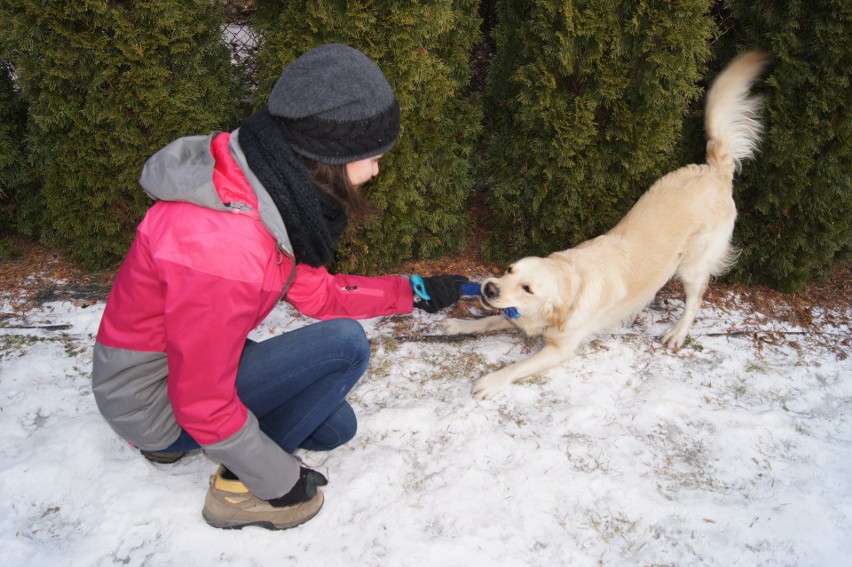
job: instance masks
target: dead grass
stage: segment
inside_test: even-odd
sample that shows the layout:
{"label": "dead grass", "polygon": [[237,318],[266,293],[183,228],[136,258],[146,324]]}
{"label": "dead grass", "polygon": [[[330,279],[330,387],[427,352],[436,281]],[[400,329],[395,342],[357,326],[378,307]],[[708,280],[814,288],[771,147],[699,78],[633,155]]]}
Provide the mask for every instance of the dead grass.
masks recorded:
{"label": "dead grass", "polygon": [[15,247],[21,253],[18,258],[0,263],[0,291],[9,301],[13,310],[19,314],[47,301],[68,300],[84,304],[106,299],[116,271],[90,272],[77,265],[63,254],[43,245],[16,239]]}
{"label": "dead grass", "polygon": [[[790,294],[781,293],[764,286],[713,283],[705,296],[705,301],[723,309],[746,311],[806,331],[817,331],[816,326],[830,325],[836,327],[850,324],[847,308],[852,304],[852,262],[845,262],[837,267],[830,280],[809,285],[801,292]],[[0,263],[0,289],[9,299],[14,311],[24,311],[33,305],[55,300],[69,300],[81,303],[90,303],[107,298],[116,271],[89,272],[74,263],[61,253],[42,245],[23,241],[15,241],[16,248],[22,252],[20,258]],[[470,245],[458,255],[431,260],[419,260],[406,263],[400,268],[400,273],[419,273],[424,275],[456,273],[465,275],[474,280],[480,280],[490,274],[500,273],[503,268],[484,261],[480,252],[481,234],[474,236]],[[679,283],[671,282],[659,292],[658,300],[680,300],[682,296]],[[466,302],[450,311],[450,316],[464,316],[471,302]],[[849,347],[851,338],[840,338],[842,345]],[[819,320],[814,319],[815,309],[819,311]]]}

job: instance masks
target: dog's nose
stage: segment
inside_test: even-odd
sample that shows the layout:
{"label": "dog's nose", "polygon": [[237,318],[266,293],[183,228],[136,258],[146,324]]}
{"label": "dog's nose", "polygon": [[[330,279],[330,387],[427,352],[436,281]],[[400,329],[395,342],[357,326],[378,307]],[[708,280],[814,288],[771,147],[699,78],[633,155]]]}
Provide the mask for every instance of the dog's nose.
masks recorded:
{"label": "dog's nose", "polygon": [[488,282],[483,288],[482,292],[484,296],[488,299],[494,299],[499,296],[499,288],[492,282]]}

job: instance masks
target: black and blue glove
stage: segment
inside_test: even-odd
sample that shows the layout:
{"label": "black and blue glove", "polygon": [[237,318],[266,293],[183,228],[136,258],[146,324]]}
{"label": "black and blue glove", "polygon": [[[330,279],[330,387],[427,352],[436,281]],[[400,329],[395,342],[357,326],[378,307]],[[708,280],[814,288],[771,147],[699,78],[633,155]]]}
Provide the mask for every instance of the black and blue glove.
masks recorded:
{"label": "black and blue glove", "polygon": [[467,277],[459,275],[444,275],[425,277],[415,275],[410,277],[410,282],[414,295],[414,306],[428,313],[436,313],[440,310],[456,303],[461,297],[463,284],[469,281]]}
{"label": "black and blue glove", "polygon": [[286,494],[282,496],[268,501],[273,507],[284,507],[293,506],[310,500],[317,494],[317,487],[321,486],[325,486],[328,482],[325,476],[317,471],[302,466],[300,469],[300,476],[293,488]]}

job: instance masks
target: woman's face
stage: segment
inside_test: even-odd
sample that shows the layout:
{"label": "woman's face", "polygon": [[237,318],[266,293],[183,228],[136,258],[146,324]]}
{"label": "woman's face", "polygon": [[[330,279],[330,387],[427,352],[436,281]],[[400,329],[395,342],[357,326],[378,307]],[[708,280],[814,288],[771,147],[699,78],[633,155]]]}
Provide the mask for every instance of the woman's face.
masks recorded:
{"label": "woman's face", "polygon": [[354,187],[359,188],[365,184],[379,173],[379,160],[383,155],[376,156],[346,164],[346,169],[350,182]]}

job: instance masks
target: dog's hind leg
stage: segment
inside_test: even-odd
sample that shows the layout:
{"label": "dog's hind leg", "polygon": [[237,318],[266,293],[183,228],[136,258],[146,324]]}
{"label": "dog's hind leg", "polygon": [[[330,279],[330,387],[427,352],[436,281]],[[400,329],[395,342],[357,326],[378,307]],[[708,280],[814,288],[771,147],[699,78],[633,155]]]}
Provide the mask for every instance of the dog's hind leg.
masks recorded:
{"label": "dog's hind leg", "polygon": [[681,277],[683,283],[685,294],[685,304],[684,311],[678,322],[663,334],[661,341],[665,347],[672,349],[676,349],[681,347],[684,343],[690,328],[693,324],[709,280],[709,274],[705,273],[705,275],[686,278]]}
{"label": "dog's hind leg", "polygon": [[664,333],[661,340],[665,347],[676,349],[683,345],[696,316],[711,276],[720,275],[729,269],[735,262],[738,253],[730,246],[730,238],[734,228],[735,210],[731,208],[728,219],[712,230],[699,234],[693,242],[689,251],[682,259],[676,274],[683,284],[685,295],[685,305],[683,314],[674,326]]}

